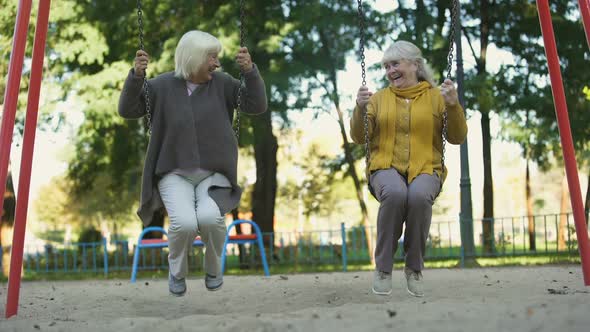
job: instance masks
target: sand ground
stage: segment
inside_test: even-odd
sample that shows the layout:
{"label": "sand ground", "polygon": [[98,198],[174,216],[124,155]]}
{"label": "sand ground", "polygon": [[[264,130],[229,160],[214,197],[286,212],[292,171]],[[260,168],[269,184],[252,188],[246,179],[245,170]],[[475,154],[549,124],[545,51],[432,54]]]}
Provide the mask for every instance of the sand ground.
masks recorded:
{"label": "sand ground", "polygon": [[[372,272],[357,272],[262,276],[227,276],[222,290],[215,292],[206,291],[202,277],[189,278],[187,295],[180,298],[168,296],[167,281],[143,279],[132,285],[128,280],[114,280],[22,282],[18,315],[9,319],[0,318],[0,331],[306,331],[478,331],[556,331],[561,332],[590,331],[590,287],[584,287],[581,267],[577,265],[563,266],[457,269],[434,269],[424,271],[426,297],[420,298],[412,297],[407,293],[401,271],[394,271],[394,288],[391,296],[376,296],[370,290]],[[0,287],[0,315],[4,316],[7,286],[3,283]]]}

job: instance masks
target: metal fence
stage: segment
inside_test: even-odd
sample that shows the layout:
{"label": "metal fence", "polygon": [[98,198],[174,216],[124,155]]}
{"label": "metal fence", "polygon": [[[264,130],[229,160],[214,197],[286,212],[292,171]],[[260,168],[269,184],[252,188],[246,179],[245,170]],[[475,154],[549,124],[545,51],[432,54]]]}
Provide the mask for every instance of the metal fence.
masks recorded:
{"label": "metal fence", "polygon": [[[532,216],[535,228],[529,232],[529,216],[497,218],[492,220],[478,219],[464,222],[472,222],[476,257],[500,257],[543,254],[547,255],[556,254],[578,255],[578,250],[572,213],[538,215]],[[308,266],[320,269],[324,266],[334,266],[346,271],[348,264],[369,264],[372,250],[367,249],[367,236],[376,239],[376,228],[371,226],[368,230],[361,226],[347,227],[342,223],[340,229],[332,229],[301,232],[285,232],[263,233],[269,266]],[[24,266],[25,273],[34,274],[67,273],[102,273],[106,276],[113,271],[131,271],[132,257],[137,240],[107,242],[103,237],[102,242],[84,243],[75,243],[64,245],[46,245],[42,248],[25,247]],[[425,257],[426,260],[454,259],[464,259],[464,251],[461,245],[460,228],[460,221],[436,221],[431,224]],[[241,245],[228,244],[227,268],[260,265],[256,245]],[[138,271],[167,269],[167,248],[153,248],[141,250]],[[195,247],[189,255],[189,265],[192,270],[203,270],[203,252],[201,247]],[[395,256],[397,260],[403,259],[403,235]],[[486,241],[483,236],[483,226],[487,223],[492,232]],[[535,250],[531,249],[531,234],[535,240]]]}

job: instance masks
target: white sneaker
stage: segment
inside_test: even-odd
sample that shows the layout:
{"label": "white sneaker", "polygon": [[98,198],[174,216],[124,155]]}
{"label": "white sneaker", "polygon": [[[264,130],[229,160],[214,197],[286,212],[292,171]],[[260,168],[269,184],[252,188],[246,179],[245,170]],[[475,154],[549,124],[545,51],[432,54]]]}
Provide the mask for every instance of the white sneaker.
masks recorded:
{"label": "white sneaker", "polygon": [[373,293],[380,295],[388,295],[392,293],[392,274],[385,272],[376,270],[374,273],[373,287],[372,288]]}
{"label": "white sneaker", "polygon": [[424,297],[423,286],[423,277],[421,271],[414,271],[407,267],[405,267],[404,270],[407,282],[407,289],[409,293],[413,296],[420,297]]}

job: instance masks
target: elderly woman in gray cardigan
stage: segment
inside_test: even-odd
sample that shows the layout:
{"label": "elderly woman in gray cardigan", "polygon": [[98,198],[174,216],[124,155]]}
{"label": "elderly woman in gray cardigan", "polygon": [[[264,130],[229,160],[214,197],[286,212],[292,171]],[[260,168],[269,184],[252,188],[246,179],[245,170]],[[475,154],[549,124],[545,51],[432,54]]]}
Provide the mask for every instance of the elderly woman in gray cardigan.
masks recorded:
{"label": "elderly woman in gray cardigan", "polygon": [[[175,51],[175,71],[162,74],[149,80],[149,96],[152,130],[144,166],[140,205],[137,212],[146,227],[150,224],[155,212],[164,207],[170,219],[168,234],[169,248],[169,290],[172,295],[181,296],[186,292],[186,276],[188,272],[188,254],[195,236],[200,235],[205,245],[205,285],[208,290],[219,290],[223,283],[220,259],[226,233],[225,214],[238,205],[242,191],[237,184],[237,167],[238,145],[232,128],[233,112],[237,107],[240,81],[223,72],[217,71],[220,66],[218,55],[222,48],[218,38],[201,31],[188,31],[180,40]],[[130,119],[140,118],[146,115],[143,80],[149,59],[146,52],[137,50],[134,68],[129,72],[120,97],[118,111],[122,117]],[[240,93],[243,112],[253,114],[265,112],[267,108],[267,101],[264,82],[246,47],[240,47],[235,59],[245,79],[245,86]]]}

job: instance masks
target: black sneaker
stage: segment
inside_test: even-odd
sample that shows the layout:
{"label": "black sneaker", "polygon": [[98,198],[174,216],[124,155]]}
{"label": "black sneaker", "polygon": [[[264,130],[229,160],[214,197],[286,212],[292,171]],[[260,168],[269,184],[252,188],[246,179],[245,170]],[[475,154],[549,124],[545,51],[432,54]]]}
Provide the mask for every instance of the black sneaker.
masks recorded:
{"label": "black sneaker", "polygon": [[169,274],[169,290],[171,295],[176,296],[183,296],[186,292],[186,283],[185,278],[181,278],[181,279],[174,277],[170,272]]}
{"label": "black sneaker", "polygon": [[223,283],[223,277],[222,275],[218,277],[208,274],[206,274],[205,279],[205,285],[208,291],[214,291],[218,290],[222,287]]}

